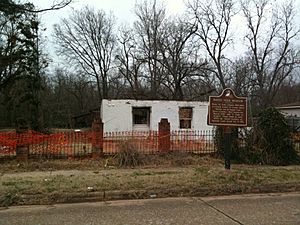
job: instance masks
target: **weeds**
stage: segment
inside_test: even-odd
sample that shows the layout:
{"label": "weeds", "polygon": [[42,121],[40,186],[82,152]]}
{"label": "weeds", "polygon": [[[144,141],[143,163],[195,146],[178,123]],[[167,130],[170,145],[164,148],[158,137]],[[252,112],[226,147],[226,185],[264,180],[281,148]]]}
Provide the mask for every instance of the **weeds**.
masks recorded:
{"label": "weeds", "polygon": [[14,188],[5,193],[5,195],[0,198],[0,207],[7,207],[11,205],[20,204],[21,201],[22,203],[22,199],[20,195],[18,190]]}
{"label": "weeds", "polygon": [[121,167],[135,167],[143,164],[143,161],[140,153],[138,152],[133,140],[127,140],[129,141],[124,141],[120,143],[119,148],[120,150],[117,155],[118,166]]}

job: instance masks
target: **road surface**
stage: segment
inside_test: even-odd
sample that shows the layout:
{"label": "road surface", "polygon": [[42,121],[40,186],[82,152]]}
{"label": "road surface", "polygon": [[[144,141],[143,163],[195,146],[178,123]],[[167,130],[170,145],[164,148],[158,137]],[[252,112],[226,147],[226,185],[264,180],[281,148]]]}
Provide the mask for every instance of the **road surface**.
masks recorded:
{"label": "road surface", "polygon": [[289,193],[287,194],[242,195],[238,196],[193,198],[174,198],[158,199],[136,200],[129,200],[105,202],[100,202],[73,204],[65,204],[46,206],[24,206],[12,207],[0,210],[0,224],[3,225],[199,225],[203,224],[224,225],[233,225],[237,224],[250,225],[300,225],[300,193]]}

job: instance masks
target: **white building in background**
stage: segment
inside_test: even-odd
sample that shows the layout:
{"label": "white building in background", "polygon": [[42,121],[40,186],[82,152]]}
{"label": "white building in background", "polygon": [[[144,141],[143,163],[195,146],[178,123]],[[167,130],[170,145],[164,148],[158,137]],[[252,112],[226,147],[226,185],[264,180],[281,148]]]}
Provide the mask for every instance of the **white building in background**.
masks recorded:
{"label": "white building in background", "polygon": [[213,126],[207,126],[208,102],[190,101],[178,101],[156,100],[106,100],[102,100],[101,109],[101,117],[104,124],[104,132],[127,131],[144,131],[151,130],[158,131],[158,124],[162,118],[167,118],[170,123],[171,130],[212,130]]}
{"label": "white building in background", "polygon": [[287,116],[297,117],[300,117],[300,102],[294,102],[296,103],[287,104],[280,106],[275,107],[284,115]]}
{"label": "white building in background", "polygon": [[289,126],[291,131],[296,132],[300,132],[300,102],[296,102],[288,104],[287,104],[280,106],[275,107],[285,116],[287,123]]}

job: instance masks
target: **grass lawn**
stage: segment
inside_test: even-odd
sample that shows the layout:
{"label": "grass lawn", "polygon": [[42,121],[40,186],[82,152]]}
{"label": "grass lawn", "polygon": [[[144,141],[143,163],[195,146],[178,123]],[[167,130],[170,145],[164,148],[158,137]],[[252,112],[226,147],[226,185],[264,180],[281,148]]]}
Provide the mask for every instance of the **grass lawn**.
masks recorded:
{"label": "grass lawn", "polygon": [[135,168],[119,168],[114,165],[114,159],[90,160],[83,160],[79,161],[73,160],[30,161],[26,164],[20,164],[14,161],[2,163],[0,167],[0,206],[31,204],[51,204],[59,202],[71,202],[83,199],[108,200],[118,198],[138,198],[180,196],[201,196],[246,193],[273,192],[300,191],[300,165],[280,167],[233,164],[230,173],[224,170],[223,161],[218,159],[191,155],[166,155],[164,156],[148,156],[147,163]]}

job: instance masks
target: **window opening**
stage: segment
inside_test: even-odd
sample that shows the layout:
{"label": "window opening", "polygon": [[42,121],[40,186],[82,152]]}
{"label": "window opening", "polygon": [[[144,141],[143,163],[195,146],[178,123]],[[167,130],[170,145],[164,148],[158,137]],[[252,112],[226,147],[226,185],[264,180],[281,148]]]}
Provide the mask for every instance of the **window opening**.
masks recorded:
{"label": "window opening", "polygon": [[148,125],[150,124],[150,107],[133,107],[132,109],[133,121],[133,125],[141,124]]}
{"label": "window opening", "polygon": [[179,110],[179,115],[180,129],[191,129],[192,119],[192,114],[193,108],[191,107],[180,107]]}

